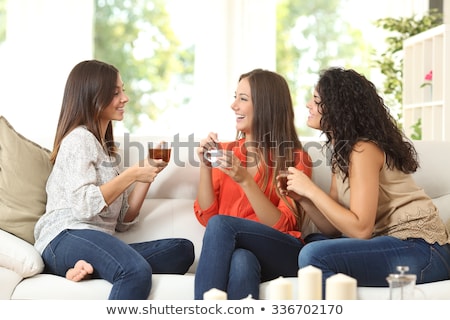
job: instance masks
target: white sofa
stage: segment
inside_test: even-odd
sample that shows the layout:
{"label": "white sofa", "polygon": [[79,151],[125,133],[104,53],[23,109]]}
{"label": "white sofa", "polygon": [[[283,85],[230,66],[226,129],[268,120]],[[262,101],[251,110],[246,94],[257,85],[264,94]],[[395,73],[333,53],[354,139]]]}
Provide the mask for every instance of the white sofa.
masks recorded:
{"label": "white sofa", "polygon": [[[127,242],[134,242],[169,237],[182,237],[190,239],[195,245],[196,260],[186,275],[154,275],[152,289],[148,298],[173,300],[184,299],[193,299],[194,291],[194,276],[201,247],[204,227],[199,224],[194,215],[193,206],[198,180],[198,167],[192,135],[183,140],[184,145],[174,149],[170,164],[156,179],[151,187],[140,214],[140,222],[127,232],[116,235]],[[23,256],[23,268],[17,267],[17,262],[0,266],[0,299],[107,299],[112,284],[102,280],[88,280],[76,283],[57,276],[40,273],[43,266],[42,261],[32,245],[0,229],[0,246],[15,252],[16,260]],[[435,201],[447,226],[450,227],[450,171],[447,166],[450,161],[450,142],[428,142],[418,141],[416,145],[421,160],[421,168],[415,175],[417,181]],[[140,157],[146,156],[145,147],[150,140],[169,140],[162,137],[132,137],[126,136],[118,139],[124,152],[122,156],[122,162],[125,166],[133,164]],[[313,179],[324,188],[328,190],[330,171],[324,156],[319,149],[320,143],[316,141],[303,141],[314,162]],[[417,286],[428,299],[450,299],[450,280]],[[358,299],[388,299],[388,288],[358,288]],[[261,299],[268,298],[268,283],[262,283],[261,288]],[[296,297],[297,278],[289,278],[294,288],[294,297]]]}

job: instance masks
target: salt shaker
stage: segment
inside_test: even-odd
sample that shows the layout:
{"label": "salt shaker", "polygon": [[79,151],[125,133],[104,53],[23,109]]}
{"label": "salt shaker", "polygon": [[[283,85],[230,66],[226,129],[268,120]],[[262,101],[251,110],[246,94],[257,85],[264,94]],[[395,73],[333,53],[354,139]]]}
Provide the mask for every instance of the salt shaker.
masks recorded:
{"label": "salt shaker", "polygon": [[409,270],[409,266],[397,266],[398,274],[390,274],[386,279],[389,284],[389,300],[399,300],[414,299],[414,293],[416,281],[416,274],[406,274]]}

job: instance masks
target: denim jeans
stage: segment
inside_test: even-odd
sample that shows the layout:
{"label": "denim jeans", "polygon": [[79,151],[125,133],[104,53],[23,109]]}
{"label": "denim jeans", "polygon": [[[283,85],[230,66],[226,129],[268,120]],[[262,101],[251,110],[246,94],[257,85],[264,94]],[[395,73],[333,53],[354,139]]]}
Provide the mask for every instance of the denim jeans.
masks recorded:
{"label": "denim jeans", "polygon": [[152,281],[152,273],[185,274],[194,261],[194,249],[191,241],[184,239],[165,239],[138,243],[128,244],[113,236],[100,231],[84,229],[78,230],[71,230],[63,231],[49,243],[42,255],[45,265],[45,272],[65,276],[68,269],[73,267],[77,261],[83,259],[93,265],[94,271],[93,278],[105,279],[113,285],[109,296],[109,300],[140,300],[147,299],[151,289]]}
{"label": "denim jeans", "polygon": [[412,238],[404,240],[389,236],[379,236],[368,240],[349,238],[328,239],[324,236],[313,234],[304,239],[307,243],[300,253],[298,259],[298,264],[300,268],[310,265],[314,266],[322,270],[323,277],[322,288],[325,296],[325,282],[327,278],[337,273],[342,273],[357,279],[358,286],[387,287],[388,283],[386,279],[389,274],[398,273],[396,266],[409,266],[409,274],[416,274],[417,278],[416,283],[418,284],[450,279],[450,245],[429,244],[422,239]]}
{"label": "denim jeans", "polygon": [[299,251],[304,246],[301,240],[258,222],[246,219],[222,215],[216,215],[209,220],[204,235],[202,249],[197,268],[195,280],[195,300],[203,299],[203,293],[213,288],[227,292],[228,300],[245,299],[250,293],[254,299],[259,299],[259,286],[261,282],[271,280],[281,276],[296,276],[298,271],[297,259]]}

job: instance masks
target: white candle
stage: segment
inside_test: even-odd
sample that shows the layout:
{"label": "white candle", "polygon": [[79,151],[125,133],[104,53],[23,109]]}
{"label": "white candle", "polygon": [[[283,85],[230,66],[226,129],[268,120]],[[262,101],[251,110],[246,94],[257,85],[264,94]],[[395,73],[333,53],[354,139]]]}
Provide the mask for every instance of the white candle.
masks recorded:
{"label": "white candle", "polygon": [[310,265],[302,268],[298,270],[298,300],[322,300],[322,273],[321,269],[315,267]]}
{"label": "white candle", "polygon": [[214,288],[213,288],[209,290],[205,292],[204,291],[203,298],[205,300],[227,300],[227,293],[218,289]]}
{"label": "white candle", "polygon": [[357,283],[356,279],[341,273],[336,274],[330,277],[326,280],[326,300],[356,300],[357,292]]}
{"label": "white candle", "polygon": [[280,276],[279,278],[272,280],[269,284],[269,298],[272,300],[291,300],[292,298],[292,284],[286,279]]}

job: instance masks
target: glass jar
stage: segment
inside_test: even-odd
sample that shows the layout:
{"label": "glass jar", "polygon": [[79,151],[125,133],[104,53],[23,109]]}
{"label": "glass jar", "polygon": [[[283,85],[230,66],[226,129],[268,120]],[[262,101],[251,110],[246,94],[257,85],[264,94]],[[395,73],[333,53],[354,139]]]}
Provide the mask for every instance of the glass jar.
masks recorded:
{"label": "glass jar", "polygon": [[389,284],[389,300],[405,300],[414,299],[414,295],[416,282],[416,274],[406,274],[409,270],[409,266],[397,266],[398,274],[390,274],[386,279]]}

